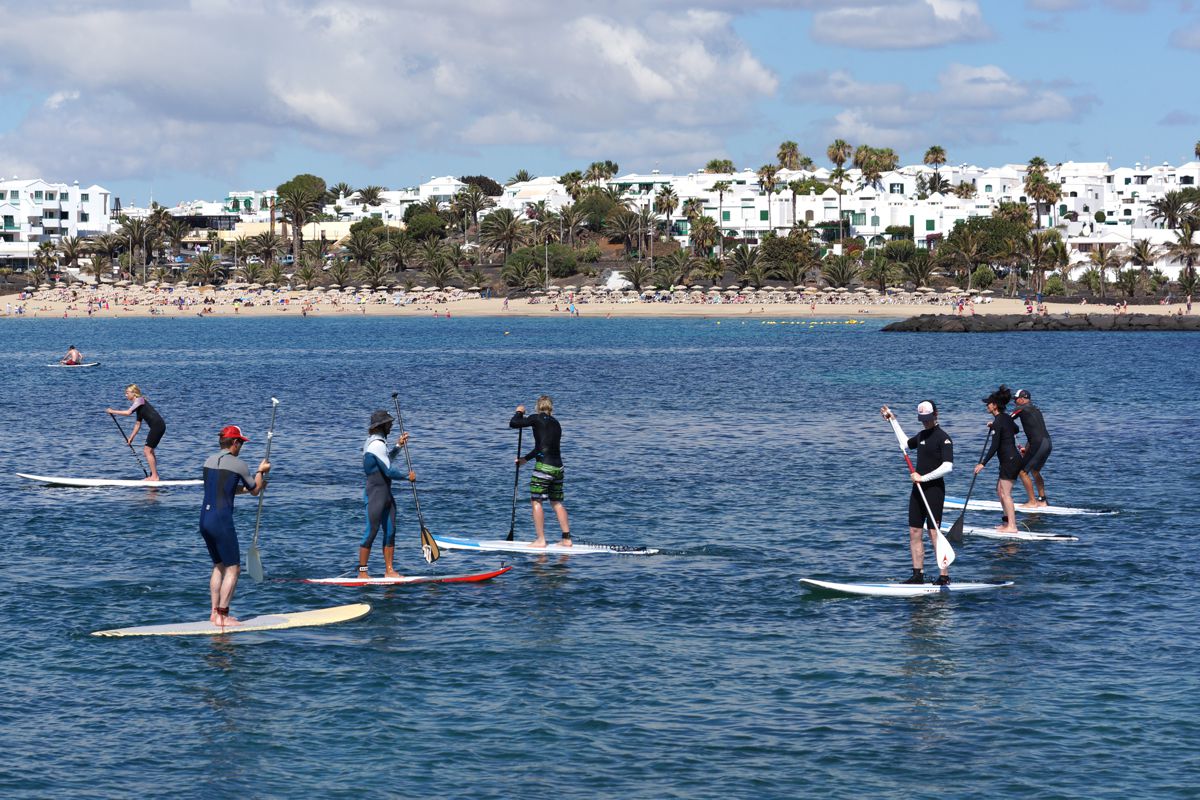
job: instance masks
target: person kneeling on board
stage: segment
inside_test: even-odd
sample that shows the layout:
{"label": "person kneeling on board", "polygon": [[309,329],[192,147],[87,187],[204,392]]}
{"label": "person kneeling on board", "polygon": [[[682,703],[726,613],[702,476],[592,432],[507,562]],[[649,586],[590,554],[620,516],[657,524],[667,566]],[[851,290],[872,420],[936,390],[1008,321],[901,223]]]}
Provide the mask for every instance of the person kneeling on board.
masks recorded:
{"label": "person kneeling on board", "polygon": [[1015,521],[1014,502],[1012,496],[1012,488],[1022,469],[1023,461],[1016,443],[1017,423],[1004,411],[1012,396],[1007,386],[1003,385],[983,399],[989,413],[993,415],[993,421],[988,423],[993,433],[992,442],[984,457],[974,468],[975,475],[979,473],[993,456],[998,454],[999,472],[997,483],[997,495],[1002,507],[1004,518],[1002,524],[995,529],[1001,532],[1012,533],[1020,532]]}
{"label": "person kneeling on board", "polygon": [[248,440],[237,425],[227,425],[219,432],[220,451],[207,459],[203,464],[204,486],[204,497],[200,521],[200,531],[214,565],[210,581],[211,608],[210,620],[216,626],[237,625],[239,621],[231,616],[229,607],[235,590],[240,572],[240,550],[233,520],[233,504],[235,494],[248,492],[256,496],[263,491],[271,465],[267,460],[261,461],[256,473],[252,477],[247,465],[239,456],[242,446]]}
{"label": "person kneeling on board", "polygon": [[543,502],[550,501],[562,531],[560,546],[571,547],[572,543],[567,511],[563,503],[564,493],[563,489],[564,469],[560,451],[561,426],[553,416],[553,402],[551,396],[543,395],[537,399],[535,414],[526,418],[524,405],[518,405],[510,422],[510,428],[532,427],[535,441],[533,449],[526,455],[515,460],[518,467],[533,459],[534,467],[530,482],[530,496],[536,536],[530,547],[541,548],[547,545],[544,533],[544,515]]}
{"label": "person kneeling on board", "polygon": [[[936,550],[935,536],[940,524],[945,498],[945,484],[943,478],[953,469],[953,446],[951,438],[939,425],[937,408],[933,401],[920,402],[917,408],[918,419],[924,427],[919,433],[907,440],[907,448],[917,450],[916,466],[910,477],[913,482],[907,511],[913,572],[904,584],[924,584],[923,565],[924,561],[923,528],[928,524],[932,547]],[[950,579],[947,567],[943,567],[934,583],[949,586]],[[886,405],[881,408],[881,415],[890,421],[895,416]],[[923,489],[925,500],[920,496]],[[927,512],[925,501],[930,506]]]}
{"label": "person kneeling on board", "polygon": [[396,527],[396,504],[391,488],[393,480],[406,478],[411,482],[416,480],[415,472],[403,473],[398,463],[401,449],[409,439],[406,431],[389,451],[386,440],[391,431],[394,419],[386,410],[373,411],[369,424],[368,437],[363,447],[363,466],[365,477],[364,500],[367,517],[366,531],[359,547],[358,577],[367,579],[369,557],[377,532],[383,531],[382,545],[386,577],[402,577],[393,568]]}
{"label": "person kneeling on board", "polygon": [[83,356],[73,343],[69,348],[66,354],[60,361],[61,364],[68,366],[75,366],[83,363]]}

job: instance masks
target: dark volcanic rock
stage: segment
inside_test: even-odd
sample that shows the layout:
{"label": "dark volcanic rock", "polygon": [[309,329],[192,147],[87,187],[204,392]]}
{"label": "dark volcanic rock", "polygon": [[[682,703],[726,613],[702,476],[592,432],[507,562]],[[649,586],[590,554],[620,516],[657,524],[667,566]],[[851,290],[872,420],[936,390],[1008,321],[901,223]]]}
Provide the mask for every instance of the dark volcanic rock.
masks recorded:
{"label": "dark volcanic rock", "polygon": [[894,332],[924,332],[947,333],[954,332],[989,333],[1015,331],[1079,331],[1084,330],[1107,331],[1200,331],[1200,316],[1157,315],[1149,314],[1085,314],[1055,315],[1044,317],[1020,314],[1016,315],[967,315],[925,314],[886,325],[882,330]]}

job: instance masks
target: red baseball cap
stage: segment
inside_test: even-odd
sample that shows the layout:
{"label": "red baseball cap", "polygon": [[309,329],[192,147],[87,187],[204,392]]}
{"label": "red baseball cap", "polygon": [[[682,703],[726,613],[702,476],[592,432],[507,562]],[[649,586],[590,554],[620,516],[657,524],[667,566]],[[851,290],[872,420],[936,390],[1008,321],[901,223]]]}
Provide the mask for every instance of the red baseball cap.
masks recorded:
{"label": "red baseball cap", "polygon": [[233,425],[228,425],[220,431],[220,438],[226,439],[224,438],[236,439],[245,442],[250,440],[242,432],[239,426]]}

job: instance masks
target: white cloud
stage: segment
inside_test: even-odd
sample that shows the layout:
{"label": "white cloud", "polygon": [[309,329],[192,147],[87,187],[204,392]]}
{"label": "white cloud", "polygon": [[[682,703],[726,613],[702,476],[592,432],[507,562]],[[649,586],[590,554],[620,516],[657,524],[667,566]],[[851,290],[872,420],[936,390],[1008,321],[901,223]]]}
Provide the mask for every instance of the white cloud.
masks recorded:
{"label": "white cloud", "polygon": [[79,91],[69,90],[56,92],[49,96],[43,103],[44,108],[51,110],[56,110],[61,107],[64,103],[79,99],[80,95]]}
{"label": "white cloud", "polygon": [[992,37],[992,31],[986,23],[976,0],[891,0],[882,2],[845,4],[816,12],[813,22],[813,36],[818,40],[846,46],[870,49],[913,49],[935,47],[954,43],[984,40]]}

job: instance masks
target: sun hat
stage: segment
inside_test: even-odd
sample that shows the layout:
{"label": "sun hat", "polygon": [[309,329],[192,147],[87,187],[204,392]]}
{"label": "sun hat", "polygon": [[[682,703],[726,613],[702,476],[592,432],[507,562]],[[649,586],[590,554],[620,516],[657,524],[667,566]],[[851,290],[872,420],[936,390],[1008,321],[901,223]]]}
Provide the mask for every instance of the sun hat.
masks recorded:
{"label": "sun hat", "polygon": [[250,440],[243,434],[239,426],[235,425],[227,425],[220,431],[220,438],[225,439],[236,439],[245,442]]}
{"label": "sun hat", "polygon": [[377,410],[372,413],[369,424],[368,431],[377,427],[394,422],[394,418],[385,410]]}

